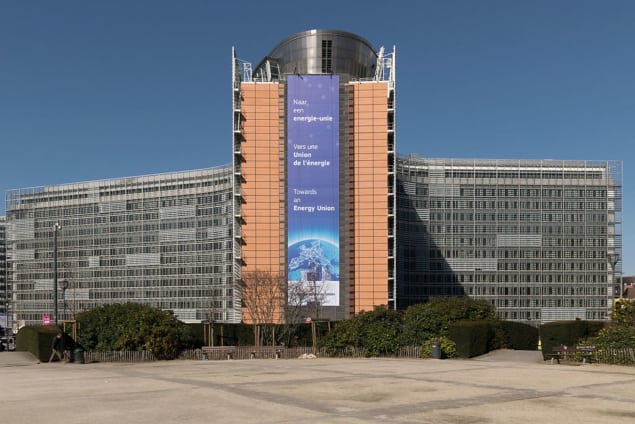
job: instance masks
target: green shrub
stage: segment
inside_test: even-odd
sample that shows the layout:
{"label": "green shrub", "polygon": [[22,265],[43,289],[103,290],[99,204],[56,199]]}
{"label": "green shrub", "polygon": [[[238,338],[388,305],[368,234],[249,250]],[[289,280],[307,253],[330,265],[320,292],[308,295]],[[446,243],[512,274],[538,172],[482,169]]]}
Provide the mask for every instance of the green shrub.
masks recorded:
{"label": "green shrub", "polygon": [[418,345],[432,337],[447,336],[449,327],[453,323],[464,320],[473,321],[482,320],[497,321],[495,309],[486,300],[475,300],[468,297],[446,297],[442,298],[433,298],[425,303],[410,306],[403,312],[403,345]]}
{"label": "green shrub", "polygon": [[596,336],[585,339],[580,343],[584,345],[594,345],[598,350],[603,349],[614,349],[635,348],[635,327],[619,325],[621,326],[612,326],[601,329]]}
{"label": "green shrub", "polygon": [[450,326],[449,333],[449,338],[456,343],[456,356],[464,358],[469,358],[481,355],[489,351],[489,341],[491,337],[492,329],[490,321],[459,321]]}
{"label": "green shrub", "polygon": [[432,342],[439,342],[442,354],[442,358],[452,358],[456,356],[456,343],[447,337],[443,336],[438,337],[434,337],[427,340],[422,344],[421,354],[421,358],[431,358]]}
{"label": "green shrub", "polygon": [[635,327],[613,323],[606,327],[600,330],[597,335],[581,340],[578,344],[588,346],[595,346],[596,350],[591,359],[608,364],[614,364],[633,365],[635,362],[634,351],[635,353]]}
{"label": "green shrub", "polygon": [[488,330],[488,351],[496,350],[497,349],[506,348],[508,344],[505,332],[502,322],[497,319],[495,320],[488,320],[489,325]]}
{"label": "green shrub", "polygon": [[604,322],[576,320],[574,321],[560,321],[543,324],[540,328],[541,340],[543,355],[546,359],[546,355],[552,353],[554,346],[566,345],[568,346],[577,345],[581,340],[596,336],[604,326]]}
{"label": "green shrub", "polygon": [[349,347],[363,348],[368,356],[376,356],[395,352],[400,347],[401,333],[401,316],[399,312],[379,305],[373,311],[363,312],[351,319],[337,322],[331,332],[320,340],[320,345],[332,351]]}
{"label": "green shrub", "polygon": [[614,303],[612,315],[612,320],[617,323],[621,325],[630,326],[635,326],[635,301],[628,299],[616,299]]}
{"label": "green shrub", "polygon": [[501,325],[504,333],[505,342],[504,347],[517,350],[537,350],[539,333],[537,328],[524,323],[511,321],[501,321]]}
{"label": "green shrub", "polygon": [[139,351],[146,350],[154,354],[157,359],[174,359],[180,350],[194,346],[196,338],[191,328],[176,319],[171,312],[139,304],[128,303],[126,304],[111,304],[77,314],[76,318],[81,330],[77,340],[85,349],[106,351],[127,350]]}

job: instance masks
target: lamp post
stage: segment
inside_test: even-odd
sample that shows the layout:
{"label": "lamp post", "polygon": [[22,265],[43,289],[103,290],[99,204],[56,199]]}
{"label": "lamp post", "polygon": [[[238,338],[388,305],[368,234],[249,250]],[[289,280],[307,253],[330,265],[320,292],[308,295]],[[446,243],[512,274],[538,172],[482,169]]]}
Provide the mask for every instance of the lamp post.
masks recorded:
{"label": "lamp post", "polygon": [[[619,254],[615,253],[610,253],[606,256],[611,266],[612,281],[613,289],[614,291],[615,289],[616,280],[616,276],[615,267],[619,260]],[[622,295],[621,286],[620,289],[619,297],[622,298]]]}
{"label": "lamp post", "polygon": [[57,282],[57,277],[58,279],[57,270],[57,254],[58,246],[57,242],[58,236],[58,231],[62,228],[60,224],[56,222],[54,225],[54,239],[53,262],[53,291],[54,313],[54,324],[57,325],[58,323],[58,296],[57,289],[58,291]]}
{"label": "lamp post", "polygon": [[66,305],[65,294],[66,290],[69,286],[69,284],[68,280],[63,280],[60,282],[60,286],[62,290],[62,294],[63,308],[62,320],[66,319]]}

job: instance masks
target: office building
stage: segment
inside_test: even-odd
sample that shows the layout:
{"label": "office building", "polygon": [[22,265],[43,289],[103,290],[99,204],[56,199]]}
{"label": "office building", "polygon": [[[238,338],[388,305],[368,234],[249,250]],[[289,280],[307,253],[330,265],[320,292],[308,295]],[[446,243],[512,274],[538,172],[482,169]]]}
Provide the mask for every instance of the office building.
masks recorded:
{"label": "office building", "polygon": [[281,42],[256,67],[233,56],[234,180],[236,220],[241,226],[240,255],[242,279],[248,280],[250,273],[261,272],[284,276],[289,285],[298,284],[320,294],[320,299],[306,299],[306,303],[319,303],[321,317],[336,319],[346,318],[380,304],[394,306],[395,296],[395,172],[395,53],[374,50],[368,41],[356,35],[340,31],[312,30],[290,36]]}
{"label": "office building", "polygon": [[10,318],[8,313],[9,307],[9,294],[6,276],[7,269],[6,254],[6,217],[0,215],[0,298],[2,299],[0,303],[0,327],[5,328],[11,328]]}
{"label": "office building", "polygon": [[183,321],[213,320],[231,322],[240,321],[240,290],[236,290],[232,260],[233,239],[231,222],[232,212],[232,172],[229,166],[219,168],[24,189],[11,190],[6,193],[9,261],[8,277],[11,285],[12,312],[14,319],[29,324],[42,323],[44,315],[53,322],[55,310],[53,288],[57,281],[59,321],[72,318],[76,312],[112,303],[137,302],[172,311]]}
{"label": "office building", "polygon": [[[565,319],[607,320],[614,297],[619,296],[622,255],[622,164],[618,161],[562,161],[429,159],[396,156],[395,50],[374,49],[366,39],[344,31],[312,30],[286,37],[255,66],[232,53],[232,142],[226,141],[232,163],[217,168],[7,191],[8,285],[12,318],[31,325],[55,313],[53,289],[57,281],[59,318],[71,318],[75,312],[114,302],[138,302],[173,311],[185,321],[260,322],[250,303],[269,307],[267,323],[295,319],[344,319],[382,304],[399,310],[436,296],[466,295],[492,303],[502,319],[543,322]],[[303,315],[290,317],[288,306],[296,301]],[[256,291],[268,283],[272,290]]]}
{"label": "office building", "polygon": [[491,302],[501,318],[513,320],[532,320],[540,322],[570,319],[604,320],[610,317],[614,297],[619,297],[618,276],[621,272],[621,242],[622,164],[618,161],[561,161],[422,159],[412,156],[399,159],[397,168],[398,196],[397,240],[398,306],[403,308],[435,296],[466,295]]}

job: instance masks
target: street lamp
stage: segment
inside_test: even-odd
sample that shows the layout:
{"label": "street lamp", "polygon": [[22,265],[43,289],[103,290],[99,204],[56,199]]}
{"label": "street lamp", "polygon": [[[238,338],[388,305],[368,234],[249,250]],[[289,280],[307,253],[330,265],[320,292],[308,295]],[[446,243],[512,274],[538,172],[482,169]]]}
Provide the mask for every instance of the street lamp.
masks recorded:
{"label": "street lamp", "polygon": [[57,257],[58,243],[57,245],[58,231],[62,228],[60,224],[56,222],[54,225],[54,240],[53,263],[53,285],[54,319],[54,324],[57,325],[58,323],[58,298],[57,289],[58,291],[57,282],[57,277],[58,279],[57,270]]}
{"label": "street lamp", "polygon": [[[619,254],[615,253],[610,253],[606,256],[608,261],[611,266],[612,282],[613,286],[613,290],[615,290],[616,280],[616,274],[615,269],[617,264],[619,260]],[[622,291],[620,286],[620,290],[619,297],[622,298]]]}
{"label": "street lamp", "polygon": [[63,313],[62,316],[63,320],[66,319],[66,306],[65,293],[68,287],[69,287],[69,283],[68,280],[63,280],[60,282],[60,286],[62,290],[63,309]]}

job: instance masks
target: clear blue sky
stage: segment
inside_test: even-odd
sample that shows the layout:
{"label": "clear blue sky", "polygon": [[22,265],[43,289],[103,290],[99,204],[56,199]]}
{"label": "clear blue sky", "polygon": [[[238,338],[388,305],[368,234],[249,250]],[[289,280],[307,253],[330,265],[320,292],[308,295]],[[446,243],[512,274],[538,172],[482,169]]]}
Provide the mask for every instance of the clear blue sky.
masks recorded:
{"label": "clear blue sky", "polygon": [[462,158],[624,160],[624,274],[635,275],[634,192],[630,170],[635,149],[635,0],[464,0],[357,2],[333,1],[299,2],[117,0],[0,0],[0,193],[8,189],[211,167],[231,162],[231,48],[235,45],[239,58],[256,63],[287,35],[313,28],[347,30],[367,38],[376,48],[397,46],[397,149],[400,154],[416,153],[428,157]]}

